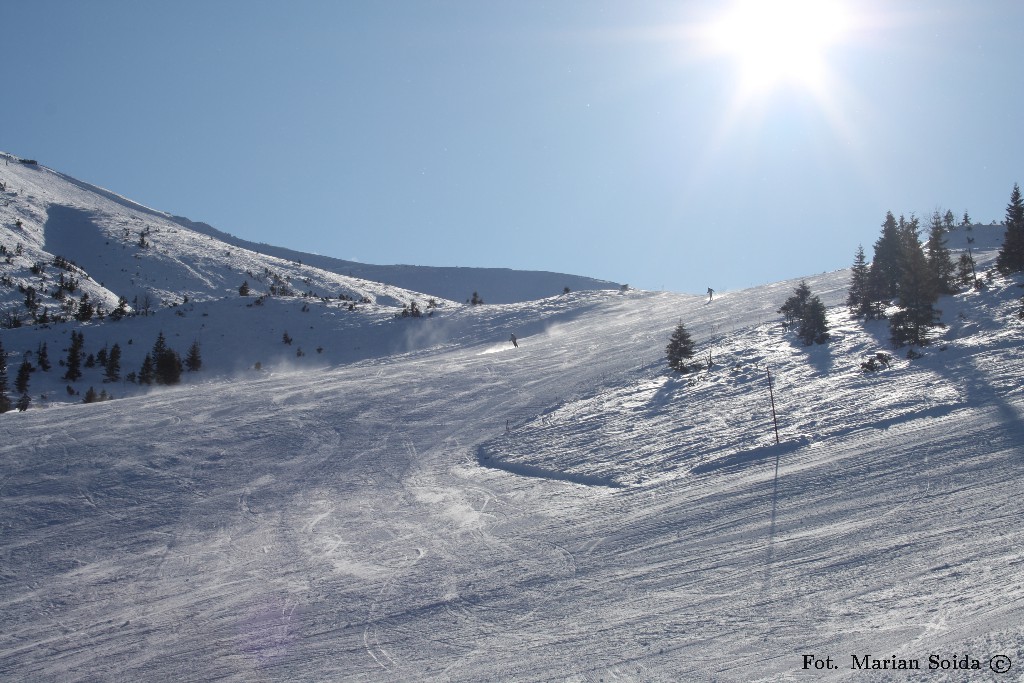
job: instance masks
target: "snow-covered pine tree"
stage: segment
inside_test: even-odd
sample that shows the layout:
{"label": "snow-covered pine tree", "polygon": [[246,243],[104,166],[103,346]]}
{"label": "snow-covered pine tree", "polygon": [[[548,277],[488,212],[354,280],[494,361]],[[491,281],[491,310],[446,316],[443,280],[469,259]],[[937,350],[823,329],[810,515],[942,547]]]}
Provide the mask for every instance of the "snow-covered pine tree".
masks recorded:
{"label": "snow-covered pine tree", "polygon": [[666,353],[669,365],[672,369],[681,372],[687,372],[687,361],[694,356],[694,344],[690,335],[683,322],[679,322],[674,330],[669,343],[666,349]]}
{"label": "snow-covered pine tree", "polygon": [[999,252],[996,263],[997,269],[1004,273],[1024,271],[1024,206],[1019,185],[1015,183],[1012,191],[1010,200],[1006,210],[1006,230],[1003,243]]}

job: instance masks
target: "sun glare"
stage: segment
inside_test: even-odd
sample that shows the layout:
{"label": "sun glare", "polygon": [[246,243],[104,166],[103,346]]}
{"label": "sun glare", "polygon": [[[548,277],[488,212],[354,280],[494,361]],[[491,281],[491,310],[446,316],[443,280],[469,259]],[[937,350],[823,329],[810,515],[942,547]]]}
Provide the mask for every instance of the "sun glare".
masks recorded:
{"label": "sun glare", "polygon": [[736,4],[710,27],[710,36],[714,51],[730,56],[736,63],[739,73],[741,93],[744,99],[783,86],[795,85],[817,91],[825,87],[827,69],[826,52],[841,39],[848,22],[848,17],[842,6],[833,0],[744,0]]}

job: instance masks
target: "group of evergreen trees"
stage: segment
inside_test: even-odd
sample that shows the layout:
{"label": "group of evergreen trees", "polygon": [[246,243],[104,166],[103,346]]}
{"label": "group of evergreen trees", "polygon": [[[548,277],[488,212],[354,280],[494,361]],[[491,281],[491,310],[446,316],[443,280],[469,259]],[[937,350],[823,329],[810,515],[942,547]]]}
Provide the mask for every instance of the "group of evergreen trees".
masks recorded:
{"label": "group of evergreen trees", "polygon": [[788,328],[792,327],[794,323],[798,323],[798,336],[805,345],[826,343],[830,337],[826,315],[826,309],[823,303],[817,295],[813,295],[806,281],[802,281],[793,294],[785,301],[778,312],[783,314]]}
{"label": "group of evergreen trees", "polygon": [[[957,225],[952,211],[934,211],[928,229],[928,237],[923,245],[920,239],[920,224],[916,217],[896,217],[889,211],[874,246],[874,258],[868,263],[862,246],[858,247],[853,264],[847,304],[853,315],[870,319],[886,317],[888,308],[895,300],[899,309],[889,314],[891,340],[895,346],[928,344],[930,331],[939,324],[940,312],[933,307],[940,295],[956,293],[962,285],[984,286],[977,279],[974,259],[969,247],[955,264],[947,244],[947,234]],[[798,337],[807,345],[826,342],[829,338],[825,307],[818,296],[813,296],[807,282],[803,281],[779,309],[789,327],[799,322]],[[996,263],[996,269],[1005,274],[1024,271],[1024,204],[1019,185],[1015,183],[1006,210],[1006,230]],[[687,362],[694,354],[694,344],[684,325],[679,322],[665,351],[672,370],[683,372],[689,369]],[[966,211],[960,223],[969,233],[971,229],[971,219]],[[1024,297],[1017,315],[1024,320]],[[974,240],[968,237],[968,245]]]}
{"label": "group of evergreen trees", "polygon": [[10,410],[12,405],[8,393],[9,392],[6,362],[6,353],[0,341],[0,414]]}
{"label": "group of evergreen trees", "polygon": [[[167,345],[164,335],[160,331],[151,353],[147,354],[139,373],[129,373],[127,380],[144,384],[175,384],[179,382],[184,369],[191,371],[199,371],[203,364],[199,342],[193,342],[184,361]],[[73,383],[83,377],[82,368],[103,367],[103,383],[118,382],[121,378],[121,347],[116,342],[111,348],[105,346],[96,353],[85,356],[84,348],[85,342],[83,332],[72,331],[66,359],[62,363],[65,368],[63,379]],[[46,343],[40,343],[35,352],[35,366],[28,360],[29,352],[19,366],[14,387],[20,397],[13,405],[10,397],[6,359],[6,354],[0,343],[0,413],[16,408],[24,412],[30,406],[29,386],[31,374],[37,370],[47,371],[51,369]],[[90,386],[83,401],[89,403],[113,398],[104,391],[98,393]],[[68,394],[77,394],[69,383]]]}
{"label": "group of evergreen trees", "polygon": [[6,359],[6,352],[0,342],[0,413],[6,412],[15,407],[20,411],[27,410],[31,401],[28,392],[30,374],[34,369],[27,359],[23,361],[18,371],[15,382],[15,390],[20,396],[16,403],[12,403],[9,393],[8,377]]}
{"label": "group of evergreen trees", "polygon": [[186,368],[190,371],[198,371],[202,365],[202,361],[199,342],[195,340],[191,346],[184,362],[178,353],[167,345],[163,332],[161,330],[151,352],[146,354],[137,377],[138,384],[154,384],[172,385],[180,382],[182,372]]}
{"label": "group of evergreen trees", "polygon": [[871,319],[885,316],[887,307],[894,299],[898,300],[899,311],[890,316],[890,330],[893,343],[897,346],[927,344],[929,331],[938,324],[939,313],[933,306],[939,295],[956,291],[957,280],[946,237],[951,216],[948,211],[945,218],[937,212],[933,214],[926,245],[922,245],[919,238],[920,224],[916,217],[896,217],[889,211],[882,225],[881,233],[874,245],[874,257],[868,266],[862,247],[858,247],[853,266],[847,304],[853,315]]}
{"label": "group of evergreen trees", "polygon": [[[970,249],[954,264],[947,242],[947,232],[956,226],[952,213],[948,211],[943,216],[936,210],[930,221],[927,240],[923,246],[919,238],[920,226],[916,216],[896,218],[888,212],[880,234],[874,245],[874,257],[870,265],[866,261],[863,248],[859,247],[854,260],[847,304],[854,315],[869,318],[885,317],[887,306],[895,300],[899,307],[898,311],[889,316],[891,337],[895,346],[928,344],[930,330],[939,325],[940,312],[933,307],[940,295],[956,293],[961,285],[977,284],[975,265]],[[996,262],[997,269],[1004,273],[1024,271],[1024,207],[1019,186],[1015,183],[1006,212],[1006,234]],[[970,218],[965,211],[961,225],[970,228]]]}

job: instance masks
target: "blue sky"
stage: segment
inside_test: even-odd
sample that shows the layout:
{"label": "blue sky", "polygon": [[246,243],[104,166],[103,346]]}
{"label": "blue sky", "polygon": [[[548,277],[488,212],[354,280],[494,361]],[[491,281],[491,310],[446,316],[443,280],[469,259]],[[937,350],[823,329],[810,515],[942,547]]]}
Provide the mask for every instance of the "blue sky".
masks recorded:
{"label": "blue sky", "polygon": [[[1024,181],[1024,80],[1019,32],[1024,23],[1024,3],[950,0],[847,0],[833,43],[809,47],[825,70],[812,87],[795,73],[777,74],[752,88],[751,64],[773,64],[770,53],[757,60],[714,41],[708,28],[751,9],[731,2],[259,2],[34,1],[5,3],[0,147],[162,210],[200,220],[244,238],[365,262],[504,267],[571,272],[647,288],[695,292],[734,289],[848,266],[859,242],[869,248],[887,211],[928,216],[936,207],[983,221],[1001,220],[1013,183]],[[786,30],[757,17],[758,41]],[[808,26],[784,37],[787,44],[801,43],[821,27]],[[756,47],[765,54],[781,48],[770,40]]]}

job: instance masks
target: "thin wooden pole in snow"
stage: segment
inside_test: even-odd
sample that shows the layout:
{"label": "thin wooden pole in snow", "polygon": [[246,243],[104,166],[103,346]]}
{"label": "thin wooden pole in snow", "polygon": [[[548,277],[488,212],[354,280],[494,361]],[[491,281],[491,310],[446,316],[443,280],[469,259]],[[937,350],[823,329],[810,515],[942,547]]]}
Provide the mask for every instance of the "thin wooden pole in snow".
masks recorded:
{"label": "thin wooden pole in snow", "polygon": [[770,370],[766,365],[766,369],[768,380],[771,404],[775,434],[777,446],[780,442],[779,435],[777,417],[774,400],[772,380]]}

